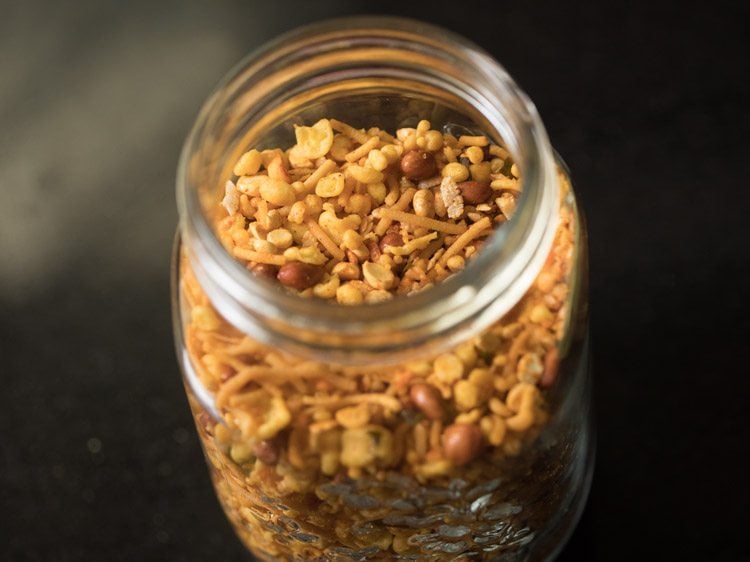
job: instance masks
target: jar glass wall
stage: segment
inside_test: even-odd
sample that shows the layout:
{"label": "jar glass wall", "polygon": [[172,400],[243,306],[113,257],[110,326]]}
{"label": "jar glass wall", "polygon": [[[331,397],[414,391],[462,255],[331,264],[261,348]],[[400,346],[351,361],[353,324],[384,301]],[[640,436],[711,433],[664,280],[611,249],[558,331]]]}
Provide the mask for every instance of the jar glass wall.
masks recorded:
{"label": "jar glass wall", "polygon": [[[208,99],[185,146],[177,176],[181,223],[175,250],[173,288],[176,341],[190,403],[220,501],[243,542],[261,559],[446,559],[542,560],[553,556],[571,532],[585,500],[592,465],[587,344],[586,235],[566,170],[556,162],[534,108],[498,64],[468,42],[430,26],[394,19],[357,19],[326,23],[283,37],[241,63]],[[286,293],[247,271],[220,243],[221,191],[239,157],[250,148],[288,148],[295,143],[295,125],[306,125],[332,118],[366,130],[373,126],[392,133],[425,120],[448,137],[487,135],[504,159],[520,168],[520,181],[509,174],[508,187],[520,194],[513,218],[494,231],[462,271],[427,289],[381,303],[346,307]]]}

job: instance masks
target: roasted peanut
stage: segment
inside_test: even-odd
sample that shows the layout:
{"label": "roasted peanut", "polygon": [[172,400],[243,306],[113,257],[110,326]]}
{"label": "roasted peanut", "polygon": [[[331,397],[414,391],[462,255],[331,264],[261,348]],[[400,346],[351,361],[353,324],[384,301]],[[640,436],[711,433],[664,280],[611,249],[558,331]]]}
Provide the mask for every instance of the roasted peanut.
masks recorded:
{"label": "roasted peanut", "polygon": [[282,285],[301,291],[313,286],[321,280],[324,273],[324,268],[300,262],[294,261],[281,266],[276,277]]}
{"label": "roasted peanut", "polygon": [[554,383],[557,377],[559,369],[559,352],[557,347],[553,347],[546,353],[544,361],[544,371],[539,381],[540,388],[550,388]]}
{"label": "roasted peanut", "polygon": [[476,205],[484,202],[489,199],[493,192],[488,182],[468,181],[463,181],[458,184],[458,187],[463,197],[465,202],[471,205]]}
{"label": "roasted peanut", "polygon": [[256,442],[253,448],[253,454],[263,463],[269,465],[273,465],[277,463],[279,458],[279,450],[274,441],[264,440]]}
{"label": "roasted peanut", "polygon": [[279,269],[279,267],[271,264],[260,263],[253,266],[251,270],[255,275],[261,278],[269,280],[275,280]]}
{"label": "roasted peanut", "polygon": [[469,463],[477,456],[481,449],[482,439],[482,433],[478,426],[471,424],[454,424],[447,427],[444,431],[442,437],[443,448],[447,459],[457,466],[462,466]]}
{"label": "roasted peanut", "polygon": [[408,178],[412,180],[421,180],[433,176],[436,172],[436,165],[434,156],[431,153],[418,150],[411,150],[404,153],[400,162],[400,167],[403,174]]}
{"label": "roasted peanut", "polygon": [[445,411],[442,397],[436,388],[428,384],[419,383],[414,385],[410,388],[410,397],[415,406],[427,417],[434,420],[439,420],[443,418]]}

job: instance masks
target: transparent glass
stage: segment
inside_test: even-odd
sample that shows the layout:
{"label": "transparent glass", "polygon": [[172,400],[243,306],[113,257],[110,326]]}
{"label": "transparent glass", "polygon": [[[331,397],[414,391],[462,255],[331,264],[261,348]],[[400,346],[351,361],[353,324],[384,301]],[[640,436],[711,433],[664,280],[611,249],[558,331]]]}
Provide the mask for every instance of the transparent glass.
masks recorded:
{"label": "transparent glass", "polygon": [[[587,237],[566,168],[553,152],[533,105],[495,61],[468,41],[431,26],[407,20],[370,18],[330,21],[283,36],[241,62],[208,98],[184,147],[177,182],[180,222],[173,263],[173,308],[177,348],[190,403],[219,498],[239,537],[258,558],[266,560],[546,560],[554,557],[572,531],[586,500],[593,464],[587,329]],[[223,249],[212,227],[221,190],[239,156],[250,147],[288,147],[294,143],[293,124],[312,123],[322,117],[393,131],[425,119],[449,132],[485,134],[507,148],[521,171],[522,195],[513,219],[497,230],[463,271],[430,289],[380,304],[345,307],[288,294],[252,275]],[[485,428],[481,455],[458,467],[429,456],[445,444],[443,420],[427,420],[398,389],[398,380],[427,376],[439,357],[450,353],[462,359],[466,375],[478,369],[519,380],[520,360],[512,348],[528,308],[537,301],[553,309],[555,341],[543,356],[546,380],[539,383],[536,421],[529,428],[494,430],[492,419],[502,426],[520,410],[490,402],[456,416]],[[290,405],[366,402],[377,394],[390,410],[364,433],[382,455],[376,470],[348,469],[340,462],[349,429],[334,426],[333,413]],[[232,441],[229,428],[241,425],[224,396],[238,373],[253,375],[252,392],[264,393],[262,403],[244,402],[262,421],[274,423],[274,403],[285,402],[295,413],[270,440]],[[196,322],[196,308],[213,310],[218,320],[207,329]],[[564,270],[554,287],[547,282],[552,267]],[[367,392],[381,385],[387,392]],[[532,329],[524,341],[537,337]],[[497,392],[508,392],[500,381]]]}

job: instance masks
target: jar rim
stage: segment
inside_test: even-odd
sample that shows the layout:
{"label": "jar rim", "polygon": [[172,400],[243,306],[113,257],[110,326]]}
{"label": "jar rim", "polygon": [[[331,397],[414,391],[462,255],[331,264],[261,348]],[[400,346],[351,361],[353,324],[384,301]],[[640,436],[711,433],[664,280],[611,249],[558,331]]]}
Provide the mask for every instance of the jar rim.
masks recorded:
{"label": "jar rim", "polygon": [[[394,362],[415,351],[465,340],[507,312],[527,291],[542,266],[552,243],[557,217],[557,185],[554,159],[545,130],[534,106],[497,61],[469,40],[434,25],[403,18],[385,17],[336,18],[298,28],[260,47],[233,67],[205,102],[183,147],[177,171],[177,195],[182,234],[194,272],[215,307],[230,323],[259,341],[305,355],[320,356],[343,363]],[[464,85],[475,97],[466,96],[464,102],[478,104],[495,129],[486,133],[503,139],[522,169],[522,195],[514,218],[494,233],[476,257],[468,261],[465,269],[426,290],[384,302],[350,307],[287,293],[252,275],[224,249],[202,208],[196,183],[190,179],[192,159],[221,116],[225,107],[243,87],[256,87],[260,79],[267,80],[288,62],[298,62],[303,55],[314,64],[316,53],[353,47],[365,49],[383,45],[436,58],[436,63],[461,66],[461,77],[474,83]]]}

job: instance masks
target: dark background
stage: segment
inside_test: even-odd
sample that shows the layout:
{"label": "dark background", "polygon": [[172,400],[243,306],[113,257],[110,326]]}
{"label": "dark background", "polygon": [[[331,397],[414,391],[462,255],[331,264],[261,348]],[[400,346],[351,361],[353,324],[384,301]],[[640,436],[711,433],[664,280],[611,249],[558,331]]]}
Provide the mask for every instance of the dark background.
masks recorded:
{"label": "dark background", "polygon": [[198,109],[214,84],[240,57],[264,41],[299,24],[331,16],[376,10],[429,20],[468,36],[499,59],[537,104],[553,143],[570,165],[590,228],[592,326],[599,457],[587,512],[560,560],[739,560],[748,556],[747,428],[750,253],[748,158],[748,9],[719,3],[496,2],[479,5],[469,3],[224,1],[180,2],[0,3],[0,546],[1,561],[248,561],[214,497],[188,411],[172,347],[167,264],[176,221],[173,188],[178,151]]}

